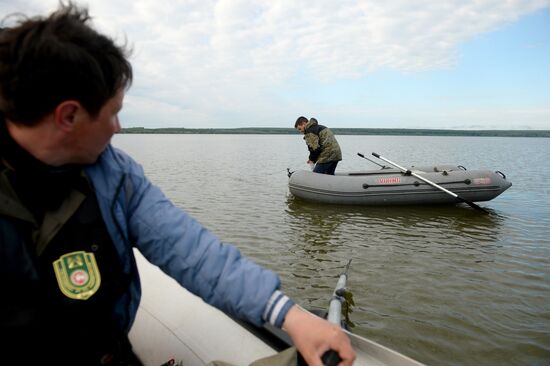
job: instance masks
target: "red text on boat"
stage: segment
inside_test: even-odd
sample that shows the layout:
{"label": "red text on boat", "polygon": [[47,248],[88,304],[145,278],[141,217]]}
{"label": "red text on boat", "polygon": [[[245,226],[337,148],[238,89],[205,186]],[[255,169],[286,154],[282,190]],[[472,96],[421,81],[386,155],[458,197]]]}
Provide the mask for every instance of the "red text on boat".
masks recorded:
{"label": "red text on boat", "polygon": [[378,184],[395,184],[400,183],[400,177],[390,177],[386,178],[379,178],[378,182],[380,183]]}

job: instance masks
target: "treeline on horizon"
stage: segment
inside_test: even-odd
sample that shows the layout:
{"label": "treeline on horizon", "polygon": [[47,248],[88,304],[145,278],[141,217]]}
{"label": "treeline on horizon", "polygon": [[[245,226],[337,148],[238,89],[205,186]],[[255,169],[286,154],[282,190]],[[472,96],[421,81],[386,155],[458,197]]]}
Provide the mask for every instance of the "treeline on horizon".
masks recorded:
{"label": "treeline on horizon", "polygon": [[[337,135],[392,135],[415,136],[476,136],[499,137],[550,137],[550,130],[463,130],[441,129],[415,129],[393,128],[330,128]],[[130,128],[123,128],[119,133],[128,134],[280,134],[299,134],[294,128],[263,128],[258,127],[236,128],[154,128],[132,127]]]}

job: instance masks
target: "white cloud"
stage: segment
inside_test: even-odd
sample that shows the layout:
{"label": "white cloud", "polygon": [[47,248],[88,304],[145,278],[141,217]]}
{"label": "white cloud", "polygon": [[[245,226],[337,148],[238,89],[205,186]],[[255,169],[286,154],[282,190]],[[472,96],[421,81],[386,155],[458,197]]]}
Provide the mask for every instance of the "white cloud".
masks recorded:
{"label": "white cloud", "polygon": [[[457,47],[463,42],[514,21],[523,15],[550,5],[548,0],[480,0],[414,1],[403,0],[337,1],[203,0],[176,1],[164,0],[93,0],[88,3],[97,27],[120,40],[127,38],[134,49],[133,62],[136,80],[130,93],[132,110],[125,113],[131,124],[197,127],[222,125],[226,116],[245,119],[226,123],[253,125],[265,114],[277,115],[289,104],[277,96],[277,88],[296,77],[302,80],[314,79],[329,82],[341,79],[357,78],[378,70],[392,70],[414,72],[452,68],[457,62]],[[16,11],[43,11],[57,7],[58,0],[19,0],[0,3],[0,15]]]}

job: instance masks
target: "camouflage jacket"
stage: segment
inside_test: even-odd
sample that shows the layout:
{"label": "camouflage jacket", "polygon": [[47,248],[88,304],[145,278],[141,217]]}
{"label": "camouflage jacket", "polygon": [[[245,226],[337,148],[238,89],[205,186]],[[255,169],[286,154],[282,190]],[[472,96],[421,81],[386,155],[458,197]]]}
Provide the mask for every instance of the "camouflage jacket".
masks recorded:
{"label": "camouflage jacket", "polygon": [[342,160],[342,156],[340,147],[334,135],[330,129],[324,126],[318,124],[317,120],[313,118],[306,124],[304,138],[310,152],[309,159],[310,160],[316,163],[323,163]]}

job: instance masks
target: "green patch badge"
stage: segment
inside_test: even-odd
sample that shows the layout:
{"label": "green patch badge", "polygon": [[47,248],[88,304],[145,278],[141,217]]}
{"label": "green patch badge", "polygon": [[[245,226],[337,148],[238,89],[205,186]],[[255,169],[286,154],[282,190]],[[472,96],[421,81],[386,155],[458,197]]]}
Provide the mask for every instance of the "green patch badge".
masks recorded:
{"label": "green patch badge", "polygon": [[54,269],[58,284],[60,289],[64,295],[72,299],[82,300],[86,300],[96,293],[100,286],[101,279],[98,267],[93,253],[89,253],[82,251],[76,251],[62,256],[57,260],[53,262]]}

